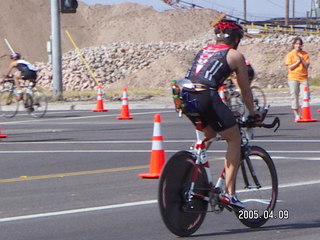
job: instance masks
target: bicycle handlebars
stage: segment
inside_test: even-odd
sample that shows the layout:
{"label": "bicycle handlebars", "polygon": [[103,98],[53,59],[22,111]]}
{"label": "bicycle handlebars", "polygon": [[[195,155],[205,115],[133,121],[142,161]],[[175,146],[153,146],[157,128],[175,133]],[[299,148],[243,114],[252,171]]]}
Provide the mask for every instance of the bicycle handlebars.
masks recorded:
{"label": "bicycle handlebars", "polygon": [[13,76],[14,75],[10,74],[9,75],[1,77],[0,78],[1,82],[3,83],[8,82],[12,82],[10,83],[14,82]]}
{"label": "bicycle handlebars", "polygon": [[248,118],[248,119],[244,121],[240,119],[238,119],[238,123],[241,128],[245,128],[245,127],[249,128],[258,127],[262,128],[266,128],[270,129],[271,128],[275,128],[274,132],[276,132],[280,126],[280,119],[277,117],[275,117],[272,123],[268,124],[262,122],[264,121],[269,109],[269,106],[262,110],[262,119],[256,119]]}
{"label": "bicycle handlebars", "polygon": [[272,123],[268,124],[266,123],[256,124],[257,127],[268,128],[272,128],[277,127],[274,130],[275,133],[280,126],[280,119],[277,117],[275,117]]}
{"label": "bicycle handlebars", "polygon": [[12,78],[6,78],[2,80],[3,84],[4,82],[8,82],[13,83],[14,81],[14,79]]}

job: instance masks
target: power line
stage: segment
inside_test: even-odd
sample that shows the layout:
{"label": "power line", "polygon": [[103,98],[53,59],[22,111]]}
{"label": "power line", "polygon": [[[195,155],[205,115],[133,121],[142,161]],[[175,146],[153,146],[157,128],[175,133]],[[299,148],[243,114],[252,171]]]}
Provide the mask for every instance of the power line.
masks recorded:
{"label": "power line", "polygon": [[273,5],[278,7],[282,9],[286,9],[284,7],[278,4],[273,2],[274,1],[268,0],[266,1],[270,3]]}
{"label": "power line", "polygon": [[[253,0],[254,2],[247,0],[247,9],[250,8],[251,6],[251,10],[245,12],[244,14],[244,9],[240,5],[244,4],[239,0],[232,0],[238,3],[236,5],[227,5],[231,1],[221,0],[184,0],[186,1],[180,0],[161,0],[175,8],[183,8],[185,9],[197,7],[204,8],[209,8],[224,12],[230,15],[235,17],[240,18],[246,14],[246,18],[252,21],[256,21],[269,19],[274,18],[278,18],[285,15],[286,5],[286,1],[294,1],[291,8],[295,5],[300,7],[297,9],[301,9],[302,3],[305,7],[305,0],[264,0],[264,4],[259,4],[257,9],[257,0]],[[267,5],[272,8],[274,6],[273,8],[281,9],[282,14],[278,13],[271,14],[269,13],[267,14],[264,8]],[[295,12],[291,16],[306,16],[306,13],[303,13],[294,9],[291,10]],[[252,6],[256,7],[252,11]],[[260,14],[259,10],[263,11]]]}

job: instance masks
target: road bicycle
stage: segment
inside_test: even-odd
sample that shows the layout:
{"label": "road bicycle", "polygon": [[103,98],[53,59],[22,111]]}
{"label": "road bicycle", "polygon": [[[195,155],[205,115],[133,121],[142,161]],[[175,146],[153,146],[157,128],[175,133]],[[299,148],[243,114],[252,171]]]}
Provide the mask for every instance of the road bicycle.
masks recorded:
{"label": "road bicycle", "polygon": [[[225,102],[228,107],[233,111],[240,113],[242,116],[245,115],[245,110],[246,112],[245,106],[243,102],[242,97],[239,91],[229,78],[227,79],[224,85],[224,92]],[[253,101],[256,108],[260,107],[261,108],[265,108],[267,105],[266,97],[264,92],[260,87],[256,86],[252,86],[250,87],[252,92],[254,101]]]}
{"label": "road bicycle", "polygon": [[3,80],[2,79],[3,88],[0,92],[0,111],[2,116],[6,118],[12,118],[18,113],[20,102],[22,103],[24,107],[28,114],[35,118],[42,118],[46,113],[48,105],[48,98],[46,94],[38,87],[36,87],[36,83],[30,80],[27,85],[21,87],[23,90],[23,97],[21,101],[18,100],[18,96],[15,84],[13,78],[8,78]]}
{"label": "road bicycle", "polygon": [[238,125],[242,135],[241,148],[241,160],[236,181],[236,190],[238,199],[245,204],[245,208],[243,209],[224,204],[220,202],[220,196],[224,191],[225,169],[222,170],[216,184],[214,184],[205,147],[206,143],[211,140],[203,137],[201,120],[196,112],[183,111],[192,121],[195,125],[197,138],[195,146],[187,151],[180,151],[176,153],[168,160],[163,169],[159,180],[158,199],[158,203],[162,219],[167,228],[175,235],[183,237],[189,236],[199,229],[205,218],[207,212],[221,213],[225,209],[235,213],[239,220],[245,225],[252,228],[256,228],[265,224],[272,215],[277,201],[278,189],[278,181],[276,168],[268,152],[259,146],[251,146],[242,128],[251,127],[274,128],[276,132],[280,125],[280,119],[276,116],[271,124],[263,123],[268,111],[268,106],[263,111],[263,119],[259,124],[249,120],[243,121],[239,113],[237,116]]}

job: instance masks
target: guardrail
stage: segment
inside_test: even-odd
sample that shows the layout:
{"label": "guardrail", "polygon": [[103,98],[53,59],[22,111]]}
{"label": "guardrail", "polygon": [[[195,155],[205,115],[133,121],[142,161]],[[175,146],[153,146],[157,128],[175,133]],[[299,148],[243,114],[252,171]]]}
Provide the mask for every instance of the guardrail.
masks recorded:
{"label": "guardrail", "polygon": [[287,26],[277,25],[265,24],[263,25],[251,23],[250,24],[242,23],[242,24],[249,34],[255,35],[259,35],[277,33],[297,34],[320,34],[320,29],[318,28],[301,27],[295,26]]}

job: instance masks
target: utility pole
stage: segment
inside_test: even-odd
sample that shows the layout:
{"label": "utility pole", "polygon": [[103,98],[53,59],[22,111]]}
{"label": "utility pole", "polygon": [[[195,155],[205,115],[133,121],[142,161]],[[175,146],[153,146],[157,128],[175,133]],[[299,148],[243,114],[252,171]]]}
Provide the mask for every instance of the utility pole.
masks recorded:
{"label": "utility pole", "polygon": [[295,18],[295,0],[292,0],[292,18]]}
{"label": "utility pole", "polygon": [[246,0],[243,0],[243,6],[244,16],[244,20],[247,20],[247,7]]}
{"label": "utility pole", "polygon": [[285,15],[285,26],[288,26],[289,24],[289,0],[286,0]]}
{"label": "utility pole", "polygon": [[61,38],[60,17],[59,4],[59,0],[51,0],[51,24],[52,46],[52,52],[53,82],[53,94],[59,101],[62,97],[62,74],[61,53]]}

